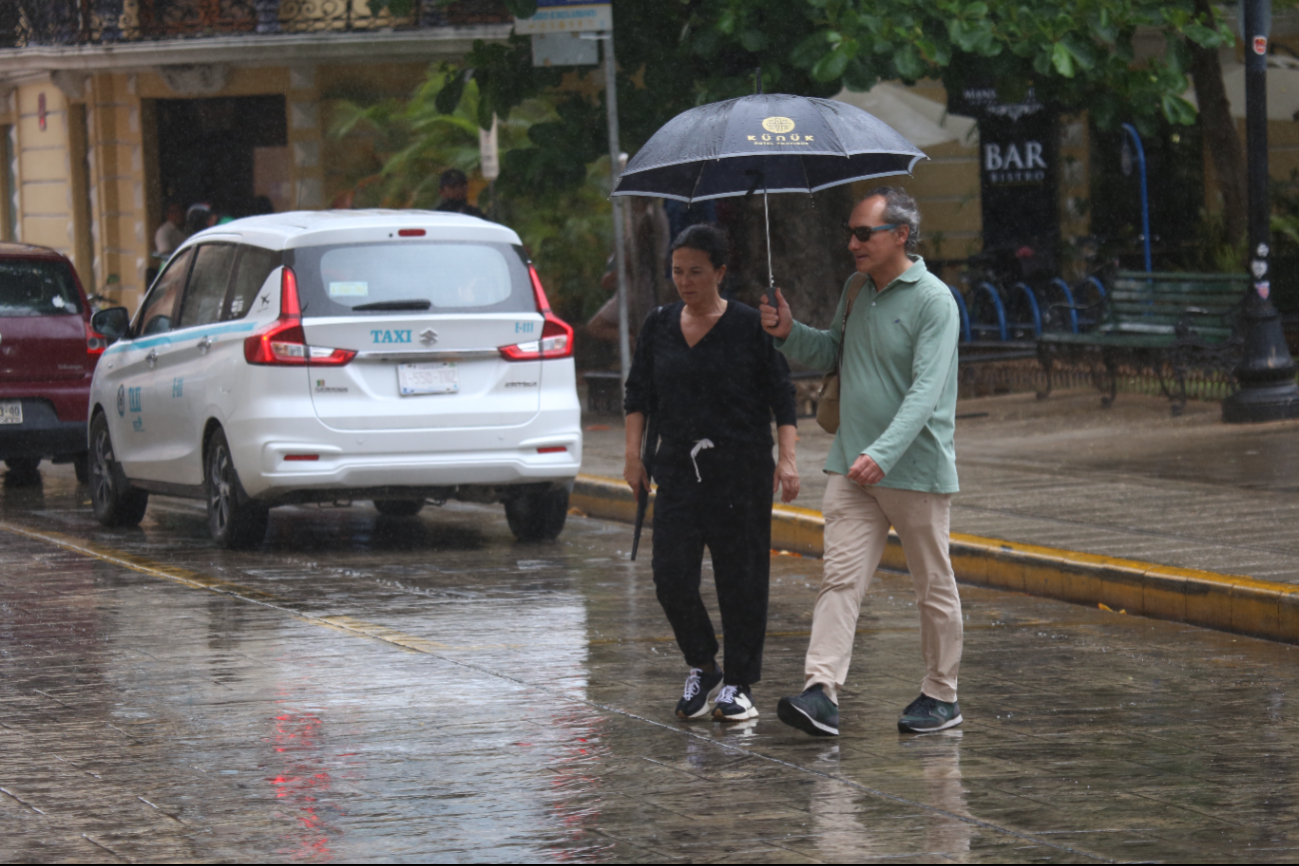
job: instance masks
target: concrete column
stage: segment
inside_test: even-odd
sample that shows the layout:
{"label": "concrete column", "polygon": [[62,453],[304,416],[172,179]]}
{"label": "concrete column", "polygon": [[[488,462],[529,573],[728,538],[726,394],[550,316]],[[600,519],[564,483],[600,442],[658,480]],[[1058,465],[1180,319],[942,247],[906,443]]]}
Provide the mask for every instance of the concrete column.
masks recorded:
{"label": "concrete column", "polygon": [[325,207],[321,155],[322,137],[320,100],[315,66],[296,66],[290,68],[289,88],[286,100],[293,200],[295,208],[305,210],[321,209]]}

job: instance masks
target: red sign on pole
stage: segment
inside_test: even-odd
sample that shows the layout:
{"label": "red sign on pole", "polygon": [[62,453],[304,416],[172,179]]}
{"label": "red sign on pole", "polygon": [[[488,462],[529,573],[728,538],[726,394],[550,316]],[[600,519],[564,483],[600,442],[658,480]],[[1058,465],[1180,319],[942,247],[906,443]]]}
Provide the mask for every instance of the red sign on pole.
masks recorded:
{"label": "red sign on pole", "polygon": [[1266,36],[1256,36],[1253,40],[1253,49],[1254,53],[1261,56],[1266,54],[1268,40]]}

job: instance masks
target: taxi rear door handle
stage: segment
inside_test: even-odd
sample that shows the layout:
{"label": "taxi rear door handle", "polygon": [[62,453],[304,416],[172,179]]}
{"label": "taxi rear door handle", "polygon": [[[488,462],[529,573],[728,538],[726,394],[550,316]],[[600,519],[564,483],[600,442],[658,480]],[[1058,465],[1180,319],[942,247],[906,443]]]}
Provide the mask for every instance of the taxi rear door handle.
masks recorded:
{"label": "taxi rear door handle", "polygon": [[205,353],[210,349],[212,342],[206,335],[196,344],[200,352]]}
{"label": "taxi rear door handle", "polygon": [[158,356],[157,351],[152,349],[146,357],[146,360],[150,367],[152,367],[157,364]]}

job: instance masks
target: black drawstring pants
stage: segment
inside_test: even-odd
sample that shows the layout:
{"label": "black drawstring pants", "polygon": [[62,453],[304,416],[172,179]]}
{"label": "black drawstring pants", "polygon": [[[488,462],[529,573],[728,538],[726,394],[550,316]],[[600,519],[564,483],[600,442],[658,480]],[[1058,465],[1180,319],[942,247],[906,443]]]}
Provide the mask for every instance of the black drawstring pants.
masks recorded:
{"label": "black drawstring pants", "polygon": [[761,451],[750,447],[727,453],[720,448],[699,452],[696,461],[702,481],[698,480],[688,453],[669,457],[660,450],[661,469],[656,468],[658,483],[653,515],[653,573],[657,594],[687,664],[695,668],[714,662],[719,646],[712,622],[700,594],[702,558],[706,546],[711,555],[725,642],[723,668],[727,685],[751,685],[759,682],[766,627],[769,588],[773,463],[769,448]]}

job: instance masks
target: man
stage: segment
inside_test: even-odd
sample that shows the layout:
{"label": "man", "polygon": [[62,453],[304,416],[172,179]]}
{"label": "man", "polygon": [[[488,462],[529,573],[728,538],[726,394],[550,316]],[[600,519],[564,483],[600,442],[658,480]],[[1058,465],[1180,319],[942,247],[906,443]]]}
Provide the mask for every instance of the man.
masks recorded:
{"label": "man", "polygon": [[848,225],[850,249],[864,280],[841,329],[855,279],[849,281],[830,330],[820,331],[794,321],[789,306],[779,290],[760,307],[764,327],[784,354],[814,368],[832,369],[842,340],[840,423],[825,469],[830,476],[824,499],[825,533],[824,576],[816,603],[805,667],[805,692],[779,701],[779,719],[814,736],[839,734],[839,693],[846,681],[860,605],[886,546],[890,524],[898,531],[915,587],[926,671],[919,697],[902,712],[898,728],[905,732],[934,732],[962,723],[957,697],[957,676],[962,650],[962,611],[949,556],[950,496],[958,490],[954,444],[959,316],[949,288],[928,272],[922,258],[910,254],[918,246],[920,215],[914,199],[898,188],[875,189],[853,209]]}
{"label": "man", "polygon": [[155,251],[161,258],[166,259],[173,253],[186,238],[183,228],[186,217],[185,209],[178,200],[171,200],[166,203],[165,212],[165,220],[158,228],[155,233]]}
{"label": "man", "polygon": [[463,171],[453,168],[443,172],[440,178],[440,188],[439,193],[443,200],[435,210],[459,213],[485,219],[484,213],[467,202],[468,185],[467,178]]}

